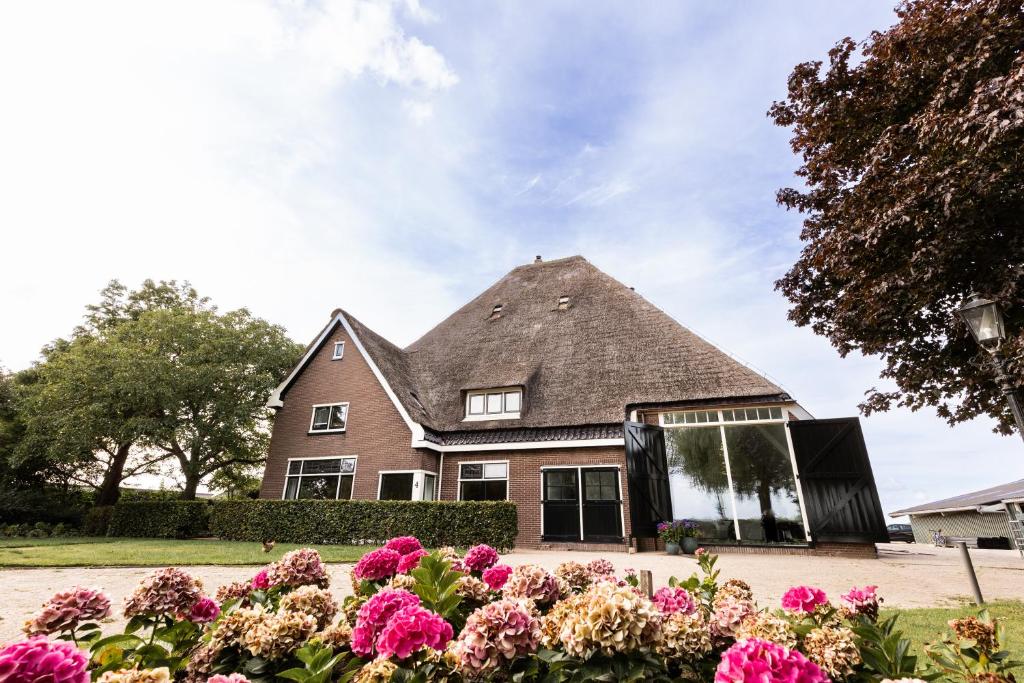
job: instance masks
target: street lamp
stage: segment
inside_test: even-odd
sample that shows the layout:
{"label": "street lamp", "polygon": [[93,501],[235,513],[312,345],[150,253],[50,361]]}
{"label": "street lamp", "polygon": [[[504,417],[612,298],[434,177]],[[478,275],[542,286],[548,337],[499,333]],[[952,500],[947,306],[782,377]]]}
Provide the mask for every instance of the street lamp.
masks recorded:
{"label": "street lamp", "polygon": [[1024,410],[1022,410],[1022,401],[1010,377],[1007,373],[1005,359],[1001,351],[1002,344],[1006,339],[1006,332],[1002,311],[998,303],[984,298],[977,294],[972,294],[969,300],[958,311],[977,343],[991,355],[1001,389],[1009,404],[1020,435],[1024,440]]}

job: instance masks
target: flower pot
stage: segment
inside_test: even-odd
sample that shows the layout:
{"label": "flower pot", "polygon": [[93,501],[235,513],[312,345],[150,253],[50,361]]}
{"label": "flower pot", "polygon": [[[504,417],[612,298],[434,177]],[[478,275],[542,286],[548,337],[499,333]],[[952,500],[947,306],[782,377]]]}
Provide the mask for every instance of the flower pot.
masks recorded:
{"label": "flower pot", "polygon": [[670,555],[678,555],[680,552],[680,544],[673,542],[666,542],[665,547],[666,553]]}
{"label": "flower pot", "polygon": [[682,549],[684,553],[689,554],[693,554],[699,546],[698,538],[694,537],[684,537],[682,540]]}

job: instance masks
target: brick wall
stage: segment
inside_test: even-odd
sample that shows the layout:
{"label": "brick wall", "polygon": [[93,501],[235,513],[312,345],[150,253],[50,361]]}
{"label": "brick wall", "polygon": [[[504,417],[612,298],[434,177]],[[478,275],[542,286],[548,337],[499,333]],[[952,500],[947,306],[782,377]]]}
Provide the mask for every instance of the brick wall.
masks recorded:
{"label": "brick wall", "polygon": [[[583,448],[560,448],[474,453],[447,453],[444,457],[441,498],[451,500],[458,499],[459,464],[465,462],[508,461],[509,487],[509,499],[517,503],[520,531],[516,543],[518,547],[537,547],[543,544],[541,537],[541,467],[557,465],[619,465],[619,483],[623,501],[624,533],[627,538],[630,532],[629,505],[624,447]],[[558,542],[559,547],[566,545]]]}
{"label": "brick wall", "polygon": [[[282,498],[288,458],[336,456],[358,456],[353,486],[353,499],[377,499],[379,470],[425,469],[434,472],[438,470],[438,455],[431,451],[411,448],[411,432],[358,350],[341,326],[337,326],[283,397],[284,407],[277,412],[261,489],[261,498]],[[344,402],[350,403],[346,429],[344,433],[308,434],[313,404]],[[331,360],[335,341],[345,341],[344,357],[340,360]]]}

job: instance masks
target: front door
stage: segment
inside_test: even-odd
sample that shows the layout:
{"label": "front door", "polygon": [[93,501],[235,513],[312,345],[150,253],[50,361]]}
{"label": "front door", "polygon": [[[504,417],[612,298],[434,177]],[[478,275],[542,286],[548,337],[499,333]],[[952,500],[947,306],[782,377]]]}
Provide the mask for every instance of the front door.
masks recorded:
{"label": "front door", "polygon": [[543,529],[541,534],[545,540],[560,541],[620,542],[622,538],[621,493],[619,483],[619,470],[615,468],[595,468],[576,467],[544,470],[542,480]]}

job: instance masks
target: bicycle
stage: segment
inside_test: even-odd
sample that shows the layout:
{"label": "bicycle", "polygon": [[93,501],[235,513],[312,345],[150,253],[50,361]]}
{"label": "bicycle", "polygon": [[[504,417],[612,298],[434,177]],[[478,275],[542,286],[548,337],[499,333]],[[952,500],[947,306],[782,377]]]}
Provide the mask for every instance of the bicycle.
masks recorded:
{"label": "bicycle", "polygon": [[947,537],[942,534],[942,529],[931,529],[929,530],[932,534],[933,543],[935,547],[947,547]]}

